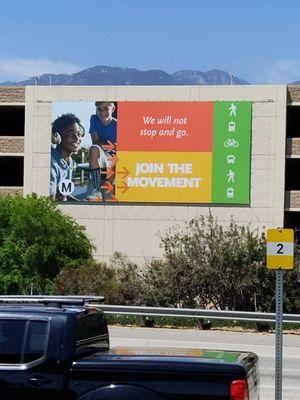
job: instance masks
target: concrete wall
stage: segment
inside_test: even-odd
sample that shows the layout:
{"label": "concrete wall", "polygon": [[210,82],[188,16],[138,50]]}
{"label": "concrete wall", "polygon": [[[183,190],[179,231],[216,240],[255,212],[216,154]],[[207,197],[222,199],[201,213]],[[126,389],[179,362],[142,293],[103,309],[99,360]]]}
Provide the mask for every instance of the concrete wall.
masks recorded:
{"label": "concrete wall", "polygon": [[213,215],[217,216],[220,223],[229,224],[232,217],[237,222],[262,230],[268,227],[283,227],[284,205],[285,135],[286,115],[286,85],[276,86],[218,86],[134,87],[130,86],[118,87],[107,86],[103,87],[44,87],[34,86],[26,88],[24,194],[34,192],[40,195],[48,195],[50,175],[50,145],[51,101],[92,101],[96,100],[137,101],[237,101],[247,100],[253,102],[251,178],[251,205],[247,207],[226,206],[210,207],[203,205],[125,205],[109,204],[105,205],[67,204],[60,206],[63,211],[73,216],[81,224],[86,226],[88,233],[97,246],[96,257],[105,260],[109,258],[114,251],[122,251],[137,262],[143,262],[144,258],[161,256],[159,245],[159,234],[176,225],[182,225],[192,218],[208,214],[210,209]]}

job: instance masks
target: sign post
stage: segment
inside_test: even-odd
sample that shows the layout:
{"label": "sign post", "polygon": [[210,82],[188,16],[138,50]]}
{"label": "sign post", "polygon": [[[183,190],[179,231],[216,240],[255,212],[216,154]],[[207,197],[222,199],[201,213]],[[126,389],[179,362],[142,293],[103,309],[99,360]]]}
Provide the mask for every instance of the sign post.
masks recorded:
{"label": "sign post", "polygon": [[291,270],[294,266],[294,231],[291,229],[269,229],[267,232],[267,269],[276,269],[276,329],[275,366],[275,400],[282,400],[282,331],[283,309],[283,269]]}

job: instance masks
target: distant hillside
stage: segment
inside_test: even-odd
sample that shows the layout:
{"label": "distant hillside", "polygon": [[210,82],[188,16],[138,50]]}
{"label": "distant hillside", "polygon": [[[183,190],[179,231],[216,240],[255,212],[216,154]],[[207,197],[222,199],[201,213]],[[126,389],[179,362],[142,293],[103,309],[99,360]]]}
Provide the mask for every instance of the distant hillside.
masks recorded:
{"label": "distant hillside", "polygon": [[[38,77],[38,85],[129,85],[227,85],[231,84],[238,85],[244,85],[250,83],[227,72],[214,69],[206,72],[191,70],[184,70],[169,74],[161,70],[156,70],[142,71],[132,68],[125,68],[105,66],[96,66],[94,67],[85,69],[79,72],[71,74],[44,74]],[[0,86],[20,86],[33,85],[33,79],[16,82],[3,82]]]}

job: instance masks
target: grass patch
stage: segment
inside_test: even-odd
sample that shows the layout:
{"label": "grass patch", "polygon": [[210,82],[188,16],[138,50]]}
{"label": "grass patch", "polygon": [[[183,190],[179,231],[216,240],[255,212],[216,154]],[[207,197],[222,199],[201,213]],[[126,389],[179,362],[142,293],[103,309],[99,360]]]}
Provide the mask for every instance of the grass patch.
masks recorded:
{"label": "grass patch", "polygon": [[[257,330],[257,323],[250,321],[241,321],[209,319],[190,318],[170,317],[146,317],[130,315],[107,315],[107,320],[109,325],[134,326],[141,326],[173,328],[203,329],[226,329]],[[267,327],[261,330],[275,329],[274,324],[262,324],[262,328]],[[291,324],[286,324],[291,329]],[[284,329],[287,329],[286,325]]]}

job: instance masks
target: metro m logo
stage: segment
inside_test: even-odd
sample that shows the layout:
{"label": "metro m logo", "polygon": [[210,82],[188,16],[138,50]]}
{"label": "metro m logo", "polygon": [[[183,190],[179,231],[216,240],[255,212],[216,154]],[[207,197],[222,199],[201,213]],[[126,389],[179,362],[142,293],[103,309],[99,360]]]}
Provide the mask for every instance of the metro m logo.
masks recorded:
{"label": "metro m logo", "polygon": [[72,181],[68,179],[61,180],[58,186],[59,191],[62,195],[66,196],[71,194],[74,190],[74,185],[73,181]]}

